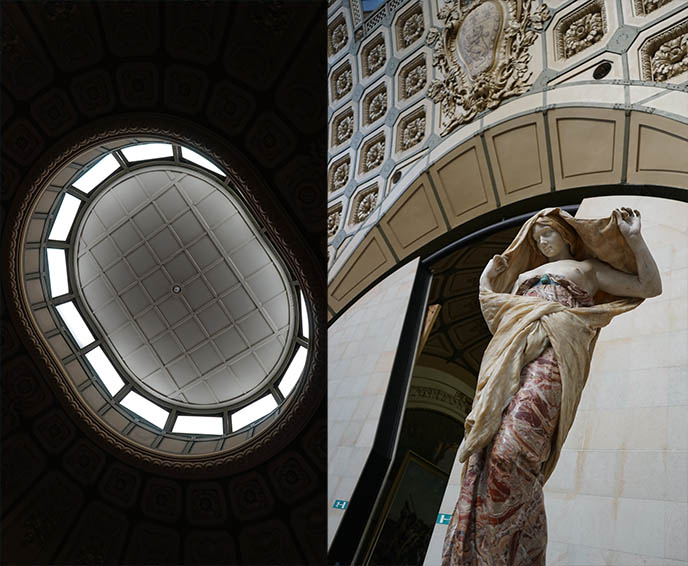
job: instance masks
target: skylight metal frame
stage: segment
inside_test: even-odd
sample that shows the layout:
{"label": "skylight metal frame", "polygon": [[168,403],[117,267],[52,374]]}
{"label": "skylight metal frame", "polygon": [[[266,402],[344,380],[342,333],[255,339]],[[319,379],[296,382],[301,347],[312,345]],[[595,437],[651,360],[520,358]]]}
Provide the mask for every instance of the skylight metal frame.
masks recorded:
{"label": "skylight metal frame", "polygon": [[[151,397],[133,382],[123,365],[104,339],[104,332],[87,312],[79,289],[74,288],[76,261],[74,250],[78,232],[88,208],[106,186],[111,186],[124,176],[134,171],[154,165],[168,166],[172,163],[214,178],[216,183],[221,176],[181,159],[181,145],[167,140],[159,141],[173,144],[173,156],[157,159],[128,162],[121,152],[122,148],[102,154],[74,174],[58,193],[49,212],[40,214],[45,221],[39,247],[40,255],[37,277],[41,280],[45,301],[35,306],[47,307],[57,327],[50,335],[60,334],[74,351],[65,358],[65,362],[78,362],[90,379],[81,388],[95,387],[103,398],[103,404],[96,410],[102,415],[112,407],[133,423],[128,430],[138,426],[157,434],[152,446],[156,447],[166,438],[176,438],[186,442],[185,452],[189,452],[196,442],[208,440],[208,436],[200,433],[174,433],[176,418],[195,412]],[[288,280],[295,331],[291,347],[284,357],[279,371],[275,373],[269,383],[239,405],[226,407],[221,410],[199,411],[197,416],[215,416],[222,419],[223,430],[221,435],[213,435],[219,451],[233,437],[239,435],[247,438],[252,436],[256,429],[277,418],[286,403],[298,393],[300,378],[285,400],[279,389],[279,385],[297,350],[309,347],[308,322],[307,303],[294,277],[289,275]],[[66,250],[69,292],[63,295],[51,297],[47,256],[47,248]],[[121,405],[121,400],[132,391],[153,402],[169,414],[163,427],[157,428],[140,415],[134,413]],[[85,193],[73,188],[73,182],[78,179],[96,162],[101,161],[106,153],[115,156],[120,167],[107,176],[103,182]],[[49,235],[64,197],[59,197],[67,194],[81,201],[66,241],[49,240]],[[267,394],[273,397],[276,406],[274,410],[237,431],[231,430],[232,415]],[[72,301],[94,338],[92,342],[80,346],[58,313],[57,305]],[[101,349],[125,384],[114,396],[98,375],[97,371],[88,360],[88,355],[97,348]],[[241,197],[232,189],[230,177],[222,176],[219,184],[244,208]],[[288,275],[289,269],[282,261],[278,260]],[[270,257],[279,258],[279,254],[273,249]],[[254,224],[257,220],[246,211]]]}

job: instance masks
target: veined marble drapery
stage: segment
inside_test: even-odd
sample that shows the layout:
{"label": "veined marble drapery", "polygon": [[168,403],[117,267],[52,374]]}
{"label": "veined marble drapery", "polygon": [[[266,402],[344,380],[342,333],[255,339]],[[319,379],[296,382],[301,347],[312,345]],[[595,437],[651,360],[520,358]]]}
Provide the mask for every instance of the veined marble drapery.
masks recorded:
{"label": "veined marble drapery", "polygon": [[619,231],[613,216],[601,219],[576,219],[564,211],[554,208],[541,211],[525,223],[512,243],[502,255],[507,260],[507,269],[495,278],[493,286],[497,292],[480,290],[481,309],[493,337],[483,356],[473,407],[465,422],[465,436],[459,451],[459,461],[465,462],[469,455],[481,449],[493,438],[500,424],[503,411],[518,389],[522,367],[542,353],[548,343],[552,346],[560,369],[562,385],[561,412],[555,447],[545,467],[545,480],[551,475],[561,448],[571,426],[589,370],[590,361],[599,330],[610,322],[613,317],[637,307],[643,299],[598,296],[594,306],[571,308],[557,302],[509,293],[518,275],[547,262],[533,244],[530,231],[537,219],[546,215],[557,215],[576,231],[582,243],[576,259],[597,258],[622,271],[636,273],[635,256]]}
{"label": "veined marble drapery", "polygon": [[[552,473],[573,420],[588,375],[592,353],[600,330],[615,316],[639,306],[643,299],[618,298],[600,294],[593,300],[578,302],[537,292],[524,296],[509,293],[518,275],[546,263],[546,259],[537,249],[530,235],[533,224],[544,215],[556,215],[576,231],[582,243],[576,251],[576,259],[597,258],[622,271],[636,272],[635,257],[619,231],[613,216],[604,219],[578,220],[558,209],[545,209],[528,221],[502,256],[507,262],[507,269],[492,280],[494,291],[482,289],[480,293],[481,309],[493,337],[484,354],[472,409],[465,422],[465,435],[459,450],[459,460],[464,463],[461,494],[445,540],[443,565],[545,564],[546,532],[542,486]],[[538,422],[530,428],[521,426],[526,421]],[[565,289],[573,290],[576,286],[567,282]],[[500,460],[500,450],[510,452]],[[509,477],[517,468],[519,477]]]}

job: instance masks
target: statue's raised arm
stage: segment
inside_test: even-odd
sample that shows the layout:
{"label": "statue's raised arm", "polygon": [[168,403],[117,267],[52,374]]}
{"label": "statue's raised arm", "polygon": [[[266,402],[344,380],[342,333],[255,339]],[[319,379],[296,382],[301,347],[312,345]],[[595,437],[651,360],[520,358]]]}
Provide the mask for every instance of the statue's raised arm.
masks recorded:
{"label": "statue's raised arm", "polygon": [[640,211],[628,208],[615,209],[613,214],[617,222],[620,232],[635,255],[637,274],[628,274],[612,268],[605,263],[598,260],[590,260],[594,267],[594,271],[599,289],[609,294],[618,296],[648,298],[661,294],[662,288],[659,270],[641,234],[641,226]]}
{"label": "statue's raised arm", "polygon": [[465,434],[459,450],[459,460],[464,463],[461,493],[445,539],[443,566],[484,564],[544,564],[546,548],[546,524],[542,486],[553,470],[571,425],[588,375],[592,353],[600,329],[616,315],[637,307],[643,299],[661,294],[660,272],[641,234],[640,212],[626,208],[616,209],[608,218],[579,220],[556,208],[541,211],[526,222],[508,248],[488,263],[479,281],[481,309],[493,337],[483,355],[474,402],[464,424]]}

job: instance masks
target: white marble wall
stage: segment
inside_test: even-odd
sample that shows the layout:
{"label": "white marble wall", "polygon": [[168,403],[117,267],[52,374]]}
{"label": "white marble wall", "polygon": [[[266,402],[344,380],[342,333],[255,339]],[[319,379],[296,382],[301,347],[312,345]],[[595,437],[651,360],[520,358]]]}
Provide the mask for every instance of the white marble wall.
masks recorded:
{"label": "white marble wall", "polygon": [[[549,535],[547,565],[552,566],[574,565],[663,566],[688,564],[688,204],[656,198],[615,196],[584,199],[577,217],[604,217],[615,207],[628,206],[641,210],[644,236],[660,268],[663,282],[663,294],[647,301],[632,312],[619,316],[602,331],[594,353],[589,380],[583,394],[576,418],[563,449],[557,468],[545,487]],[[458,495],[460,465],[455,466],[439,512],[451,514]],[[425,562],[428,566],[438,564],[446,526],[436,525]]]}
{"label": "white marble wall", "polygon": [[345,511],[333,507],[335,500],[349,500],[372,447],[407,307],[419,260],[414,260],[398,270],[369,291],[328,328],[328,547],[333,538]]}

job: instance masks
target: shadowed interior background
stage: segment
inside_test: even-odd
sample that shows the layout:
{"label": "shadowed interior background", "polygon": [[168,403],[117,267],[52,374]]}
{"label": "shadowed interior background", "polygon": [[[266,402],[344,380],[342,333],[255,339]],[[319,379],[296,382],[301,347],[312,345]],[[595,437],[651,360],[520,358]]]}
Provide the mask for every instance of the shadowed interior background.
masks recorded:
{"label": "shadowed interior background", "polygon": [[[160,120],[189,124],[222,140],[240,163],[248,162],[269,190],[258,196],[278,228],[306,251],[308,276],[322,300],[315,302],[313,317],[318,332],[324,332],[324,203],[319,191],[325,168],[325,8],[319,2],[126,2],[2,2],[2,226],[6,226],[14,204],[47,154],[56,154],[76,133],[87,135],[90,125],[105,120]],[[315,363],[320,387],[310,393],[314,401],[280,442],[281,449],[211,476],[203,472],[177,477],[137,465],[98,445],[77,417],[68,410],[15,325],[2,298],[2,563],[42,563],[181,563],[250,564],[323,563],[325,554],[325,465],[326,430],[324,360]]]}

